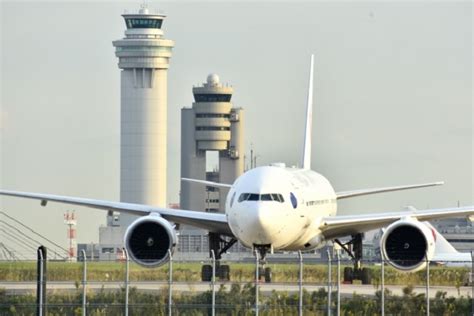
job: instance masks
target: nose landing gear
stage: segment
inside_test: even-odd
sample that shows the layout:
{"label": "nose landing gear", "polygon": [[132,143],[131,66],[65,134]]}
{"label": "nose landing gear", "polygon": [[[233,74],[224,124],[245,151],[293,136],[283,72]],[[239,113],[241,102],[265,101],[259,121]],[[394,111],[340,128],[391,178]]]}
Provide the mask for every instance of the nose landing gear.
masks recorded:
{"label": "nose landing gear", "polygon": [[254,245],[255,249],[258,251],[259,257],[258,269],[259,281],[264,280],[266,284],[267,283],[271,283],[272,281],[272,271],[270,267],[266,267],[267,262],[266,261],[266,255],[271,246],[269,245]]}

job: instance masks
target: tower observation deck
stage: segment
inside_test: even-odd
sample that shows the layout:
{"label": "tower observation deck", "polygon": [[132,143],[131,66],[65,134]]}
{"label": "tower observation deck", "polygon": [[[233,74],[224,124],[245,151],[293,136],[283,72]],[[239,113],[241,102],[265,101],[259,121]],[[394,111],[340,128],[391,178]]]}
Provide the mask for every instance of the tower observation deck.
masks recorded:
{"label": "tower observation deck", "polygon": [[[232,87],[221,83],[217,74],[210,74],[207,78],[206,82],[193,88],[194,101],[191,108],[183,108],[181,114],[181,177],[213,181],[225,183],[233,183],[237,177],[243,173],[243,154],[244,150],[243,133],[244,109],[233,107],[231,100],[234,91]],[[181,182],[180,208],[216,212],[224,212],[225,206],[225,201],[228,190],[223,188],[217,190],[194,185],[186,182]],[[212,172],[206,172],[206,152],[217,152],[219,157],[217,169]]]}
{"label": "tower observation deck", "polygon": [[[166,154],[167,144],[167,72],[174,42],[163,37],[162,25],[165,15],[152,13],[146,8],[142,8],[138,13],[132,14],[127,13],[122,15],[124,19],[126,27],[124,38],[113,42],[115,49],[115,54],[118,58],[118,66],[121,70],[121,155],[120,198],[122,202],[136,203],[166,207],[166,190],[167,168]],[[121,224],[127,226],[134,217],[121,216]]]}

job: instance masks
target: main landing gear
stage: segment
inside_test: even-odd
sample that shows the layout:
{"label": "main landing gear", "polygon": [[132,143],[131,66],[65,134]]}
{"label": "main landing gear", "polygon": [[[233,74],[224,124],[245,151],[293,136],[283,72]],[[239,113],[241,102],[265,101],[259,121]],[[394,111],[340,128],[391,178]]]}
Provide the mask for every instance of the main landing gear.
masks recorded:
{"label": "main landing gear", "polygon": [[363,247],[362,243],[363,235],[361,234],[352,235],[352,239],[348,242],[344,244],[337,239],[333,240],[344,249],[349,255],[353,260],[354,264],[354,268],[348,267],[344,267],[344,283],[351,283],[355,280],[360,280],[364,284],[371,284],[372,275],[371,274],[371,270],[368,268],[361,268],[362,251]]}
{"label": "main landing gear", "polygon": [[[215,267],[216,270],[215,273],[216,278],[218,278],[223,281],[230,281],[230,269],[229,265],[220,264],[222,255],[238,241],[234,238],[228,240],[224,238],[219,234],[215,233],[209,233],[209,254],[212,259],[212,251],[214,251],[215,259],[216,260]],[[208,264],[202,265],[201,273],[201,277],[202,281],[208,282],[212,280],[213,271],[212,270],[212,265]]]}
{"label": "main landing gear", "polygon": [[270,267],[266,267],[266,255],[269,249],[270,249],[270,245],[254,245],[255,249],[258,251],[259,257],[258,269],[259,281],[265,280],[265,283],[271,283],[272,281],[272,272]]}

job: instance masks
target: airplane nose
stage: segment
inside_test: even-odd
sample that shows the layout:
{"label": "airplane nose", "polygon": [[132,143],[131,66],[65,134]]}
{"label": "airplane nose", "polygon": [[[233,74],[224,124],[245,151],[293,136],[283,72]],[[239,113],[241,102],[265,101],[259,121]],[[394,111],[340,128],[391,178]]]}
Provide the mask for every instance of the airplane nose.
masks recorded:
{"label": "airplane nose", "polygon": [[259,203],[254,211],[252,215],[252,219],[251,223],[252,229],[251,229],[256,235],[257,243],[262,244],[272,243],[272,239],[278,232],[278,228],[275,210]]}
{"label": "airplane nose", "polygon": [[285,228],[288,224],[288,218],[280,205],[275,205],[276,203],[257,201],[241,203],[234,207],[230,213],[229,220],[229,224],[233,232],[246,246],[250,247],[255,244],[260,245],[270,244],[275,247],[281,244],[287,244],[289,236],[284,235]]}

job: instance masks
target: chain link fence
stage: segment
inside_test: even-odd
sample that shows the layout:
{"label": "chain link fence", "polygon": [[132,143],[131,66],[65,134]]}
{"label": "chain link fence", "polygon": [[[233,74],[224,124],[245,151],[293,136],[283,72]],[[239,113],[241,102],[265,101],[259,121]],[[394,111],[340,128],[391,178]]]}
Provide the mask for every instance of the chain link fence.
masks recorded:
{"label": "chain link fence", "polygon": [[[349,281],[352,261],[341,257],[338,251],[324,260],[309,254],[296,254],[269,258],[266,267],[271,269],[271,283],[267,283],[261,269],[257,269],[258,261],[252,258],[243,261],[221,262],[219,266],[228,265],[230,269],[228,277],[222,279],[215,260],[197,262],[177,261],[171,259],[169,263],[158,268],[144,268],[128,260],[103,262],[85,260],[84,254],[79,255],[80,262],[69,262],[49,260],[29,261],[0,261],[0,315],[216,315],[358,315],[363,314],[396,315],[474,315],[473,295],[474,291],[472,262],[428,262],[426,268],[412,273],[401,272],[379,260],[362,262],[369,272],[368,279]],[[211,281],[202,282],[202,265],[211,265]],[[44,271],[38,269],[39,265],[45,267]]]}

